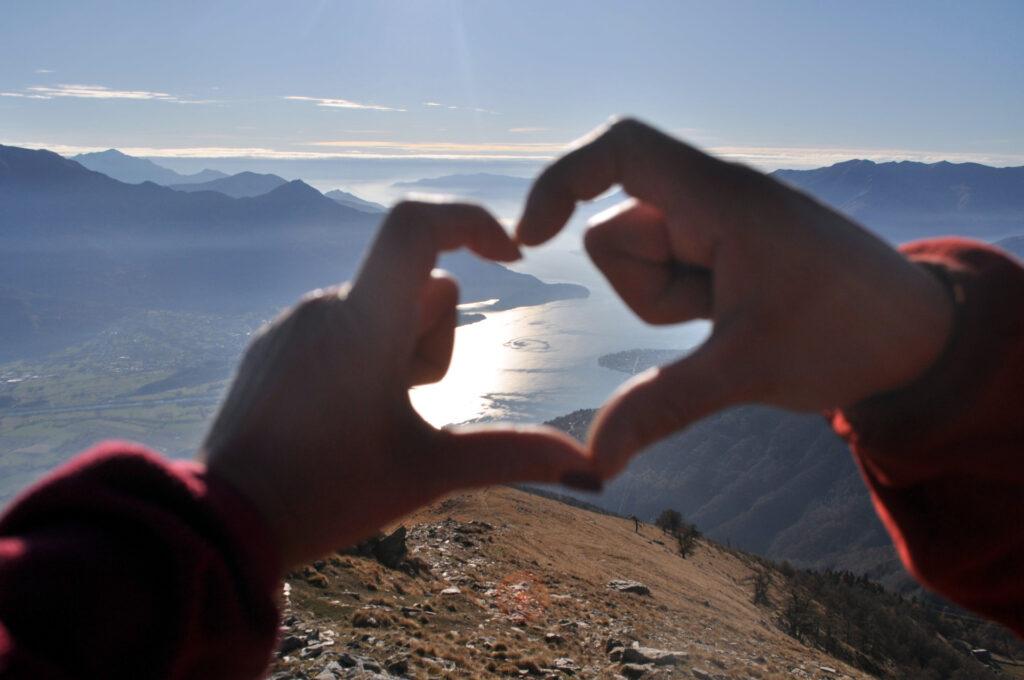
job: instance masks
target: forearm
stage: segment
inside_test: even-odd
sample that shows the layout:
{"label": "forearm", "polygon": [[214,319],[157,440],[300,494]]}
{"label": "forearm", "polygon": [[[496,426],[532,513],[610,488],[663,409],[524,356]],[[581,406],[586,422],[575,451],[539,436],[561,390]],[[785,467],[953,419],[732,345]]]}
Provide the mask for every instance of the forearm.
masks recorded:
{"label": "forearm", "polygon": [[955,238],[912,244],[903,250],[911,259],[940,270],[957,302],[956,326],[944,354],[926,375],[904,390],[877,396],[833,415],[833,426],[851,443],[878,510],[909,570],[925,583],[956,602],[999,620],[1024,636],[1024,464],[1024,270],[1008,256],[985,245]]}
{"label": "forearm", "polygon": [[[12,677],[83,677],[132,678],[144,667],[148,677],[173,678],[200,677],[255,678],[266,668],[276,635],[277,613],[273,597],[279,575],[276,556],[261,520],[242,498],[193,463],[169,463],[137,446],[111,443],[78,457],[25,494],[0,520],[0,627],[0,666]],[[55,625],[75,633],[54,640]]]}

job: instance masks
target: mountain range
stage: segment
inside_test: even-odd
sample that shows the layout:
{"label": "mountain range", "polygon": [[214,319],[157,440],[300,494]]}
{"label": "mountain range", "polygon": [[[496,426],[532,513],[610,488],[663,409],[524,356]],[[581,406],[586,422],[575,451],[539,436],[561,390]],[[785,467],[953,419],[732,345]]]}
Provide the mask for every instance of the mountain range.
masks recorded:
{"label": "mountain range", "polygon": [[974,163],[957,163],[941,162],[928,164],[908,161],[879,163],[866,160],[850,160],[827,167],[810,170],[777,170],[773,176],[805,191],[894,241],[903,241],[928,236],[956,234],[989,240],[1024,233],[1024,167],[997,168]]}
{"label": "mountain range", "polygon": [[234,175],[225,176],[203,182],[195,182],[167,185],[173,189],[187,192],[214,191],[235,198],[253,197],[267,193],[287,183],[287,181],[277,175],[248,172],[242,172]]}
{"label": "mountain range", "polygon": [[365,200],[351,193],[343,191],[339,189],[329,191],[325,192],[325,196],[337,202],[342,205],[364,212],[373,214],[386,212],[387,208],[381,204]]}
{"label": "mountain range", "polygon": [[206,169],[192,175],[183,175],[146,159],[127,155],[115,149],[109,149],[105,151],[79,154],[70,158],[85,167],[126,183],[136,184],[148,181],[165,185],[209,181],[226,177],[226,174],[215,170]]}
{"label": "mountain range", "polygon": [[[217,311],[272,311],[295,300],[303,291],[351,278],[381,216],[344,206],[296,179],[255,197],[234,198],[216,191],[181,191],[151,183],[126,184],[50,152],[0,146],[0,307],[9,312],[0,322],[4,357],[52,346],[67,331],[80,327],[78,309],[92,307],[97,318],[125,307]],[[586,295],[585,288],[568,284],[549,284],[461,251],[444,255],[438,263],[459,278],[464,301],[499,300],[495,309]]]}

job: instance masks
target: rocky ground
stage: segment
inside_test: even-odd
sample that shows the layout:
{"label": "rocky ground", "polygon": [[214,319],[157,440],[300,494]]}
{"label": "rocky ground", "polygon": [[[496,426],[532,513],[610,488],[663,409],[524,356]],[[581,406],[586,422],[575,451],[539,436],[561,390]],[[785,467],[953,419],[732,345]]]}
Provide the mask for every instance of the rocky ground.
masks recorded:
{"label": "rocky ground", "polygon": [[[859,678],[868,676],[781,633],[771,605],[758,607],[751,602],[756,564],[751,558],[702,541],[695,554],[684,560],[658,528],[644,524],[637,533],[632,521],[595,513],[508,488],[497,488],[449,498],[406,518],[405,554],[399,536],[382,545],[363,545],[362,554],[336,554],[292,574],[284,584],[282,641],[270,678],[288,678],[499,677],[588,678]],[[776,605],[784,596],[773,583],[769,595]]]}

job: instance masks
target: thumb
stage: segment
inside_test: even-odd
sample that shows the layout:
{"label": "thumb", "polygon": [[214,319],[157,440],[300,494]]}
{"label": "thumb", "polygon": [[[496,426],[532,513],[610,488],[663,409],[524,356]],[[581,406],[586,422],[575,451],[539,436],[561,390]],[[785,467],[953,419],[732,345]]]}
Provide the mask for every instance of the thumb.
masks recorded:
{"label": "thumb", "polygon": [[437,448],[438,479],[443,487],[438,493],[445,493],[459,489],[523,482],[557,483],[561,481],[594,490],[599,488],[600,482],[593,470],[590,456],[580,443],[566,434],[551,427],[537,426],[465,426],[442,430],[440,434],[442,440]]}
{"label": "thumb", "polygon": [[690,355],[672,364],[648,370],[620,386],[600,411],[591,427],[589,439],[595,467],[602,479],[606,479],[619,473],[636,452],[710,414],[742,400],[741,391],[736,385],[724,342],[713,337]]}

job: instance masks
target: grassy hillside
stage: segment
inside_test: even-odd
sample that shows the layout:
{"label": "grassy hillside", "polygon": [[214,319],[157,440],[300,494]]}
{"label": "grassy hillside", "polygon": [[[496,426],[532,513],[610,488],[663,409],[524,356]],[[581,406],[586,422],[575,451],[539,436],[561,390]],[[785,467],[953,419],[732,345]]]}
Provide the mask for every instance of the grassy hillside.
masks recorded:
{"label": "grassy hillside", "polygon": [[[650,524],[636,531],[631,520],[594,512],[509,488],[497,488],[452,497],[405,518],[408,553],[390,569],[371,557],[340,553],[290,574],[285,586],[285,625],[271,678],[407,677],[754,678],[997,678],[996,670],[955,649],[915,615],[915,606],[871,587],[854,586],[868,608],[853,618],[843,609],[828,609],[837,626],[865,648],[851,651],[843,637],[830,652],[819,639],[831,588],[813,589],[799,572],[779,568],[748,555],[701,539],[690,558],[679,557],[674,540]],[[875,620],[886,623],[885,634],[913,646],[913,655],[898,659],[872,632]],[[794,593],[807,603],[798,633],[791,634],[786,612]],[[650,594],[622,593],[608,586],[614,580],[634,580],[646,585]],[[758,574],[766,586],[762,603],[753,603]]]}

